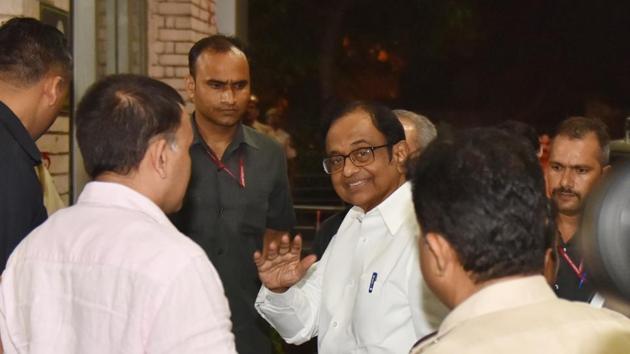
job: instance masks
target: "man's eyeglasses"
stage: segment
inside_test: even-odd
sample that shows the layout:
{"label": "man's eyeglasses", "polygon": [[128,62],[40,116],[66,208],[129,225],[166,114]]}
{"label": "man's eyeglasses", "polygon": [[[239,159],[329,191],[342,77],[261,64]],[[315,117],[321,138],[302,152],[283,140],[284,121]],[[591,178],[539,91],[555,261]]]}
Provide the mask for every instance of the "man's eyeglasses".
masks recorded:
{"label": "man's eyeglasses", "polygon": [[344,168],[346,159],[349,158],[353,165],[357,167],[366,166],[374,161],[374,150],[389,146],[389,144],[372,147],[365,147],[354,150],[346,155],[334,155],[323,159],[323,165],[324,171],[328,174],[332,174],[342,170]]}

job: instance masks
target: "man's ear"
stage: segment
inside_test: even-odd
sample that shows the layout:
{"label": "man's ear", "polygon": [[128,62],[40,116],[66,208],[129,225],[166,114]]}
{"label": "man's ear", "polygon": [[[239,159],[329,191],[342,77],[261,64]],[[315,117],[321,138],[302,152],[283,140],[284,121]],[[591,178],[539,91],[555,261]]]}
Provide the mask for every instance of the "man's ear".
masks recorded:
{"label": "man's ear", "polygon": [[409,155],[409,149],[407,144],[405,140],[401,140],[393,146],[392,151],[392,156],[394,161],[397,165],[399,172],[404,174],[406,171],[405,164]]}
{"label": "man's ear", "polygon": [[446,239],[437,233],[429,232],[424,237],[425,241],[429,251],[430,257],[429,261],[431,265],[431,270],[437,277],[442,277],[446,274],[450,267],[452,267],[455,260],[455,255],[454,251]]}
{"label": "man's ear", "polygon": [[167,167],[170,162],[168,153],[169,145],[165,138],[158,138],[151,142],[147,151],[146,156],[149,160],[150,165],[159,176],[164,180],[168,175],[168,171]]}
{"label": "man's ear", "polygon": [[611,165],[609,164],[605,166],[604,166],[602,170],[602,176],[606,176],[609,172],[611,168]]}
{"label": "man's ear", "polygon": [[46,77],[43,87],[43,95],[45,102],[48,107],[59,106],[61,101],[65,100],[68,87],[68,83],[62,76],[58,75],[51,74]]}
{"label": "man's ear", "polygon": [[188,75],[185,80],[185,85],[189,100],[194,103],[195,82],[194,78],[190,75]]}

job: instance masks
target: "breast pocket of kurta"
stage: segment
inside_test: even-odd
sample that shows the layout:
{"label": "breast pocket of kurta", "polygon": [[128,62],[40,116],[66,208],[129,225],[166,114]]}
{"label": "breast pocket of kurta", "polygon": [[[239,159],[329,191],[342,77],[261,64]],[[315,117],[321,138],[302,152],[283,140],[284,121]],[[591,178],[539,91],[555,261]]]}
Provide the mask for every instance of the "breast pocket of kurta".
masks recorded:
{"label": "breast pocket of kurta", "polygon": [[408,317],[409,309],[404,289],[397,283],[395,279],[390,278],[389,274],[381,274],[376,269],[362,274],[359,282],[353,319],[356,334],[362,345],[378,344],[388,337],[392,328],[392,323],[399,319]]}
{"label": "breast pocket of kurta", "polygon": [[353,319],[356,335],[363,341],[371,341],[374,336],[379,336],[376,329],[380,327],[378,324],[382,321],[386,315],[384,311],[385,296],[388,288],[385,277],[376,270],[372,270],[362,274],[358,283]]}

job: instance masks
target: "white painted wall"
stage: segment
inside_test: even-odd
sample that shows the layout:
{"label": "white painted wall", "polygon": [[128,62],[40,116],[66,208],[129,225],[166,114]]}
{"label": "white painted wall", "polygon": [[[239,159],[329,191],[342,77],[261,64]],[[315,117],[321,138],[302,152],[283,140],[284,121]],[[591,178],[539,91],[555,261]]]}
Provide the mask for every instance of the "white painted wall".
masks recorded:
{"label": "white painted wall", "polygon": [[216,0],[215,5],[217,27],[219,32],[223,34],[237,37],[246,43],[248,39],[248,0]]}
{"label": "white painted wall", "polygon": [[[96,6],[94,0],[73,0],[74,19],[73,38],[74,58],[80,58],[80,60],[75,60],[74,71],[74,101],[76,105],[86,90],[96,79],[96,23],[95,18]],[[83,160],[76,141],[76,134],[72,133],[74,141],[71,154],[72,162],[73,197],[76,201],[85,184],[90,180],[85,170]]]}
{"label": "white painted wall", "polygon": [[237,0],[217,0],[215,3],[215,11],[217,26],[219,32],[226,35],[235,36],[237,31]]}

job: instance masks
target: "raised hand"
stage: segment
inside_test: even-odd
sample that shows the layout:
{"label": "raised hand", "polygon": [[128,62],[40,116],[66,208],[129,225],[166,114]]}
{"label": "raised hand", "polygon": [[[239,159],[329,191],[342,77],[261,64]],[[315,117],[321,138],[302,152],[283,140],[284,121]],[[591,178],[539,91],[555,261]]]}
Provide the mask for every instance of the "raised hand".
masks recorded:
{"label": "raised hand", "polygon": [[279,241],[272,241],[265,245],[262,254],[259,250],[254,253],[254,261],[258,269],[259,277],[264,286],[274,292],[283,292],[296,283],[302,278],[308,269],[317,259],[315,255],[310,255],[300,260],[302,245],[302,239],[299,234],[291,241],[288,234],[283,234]]}

